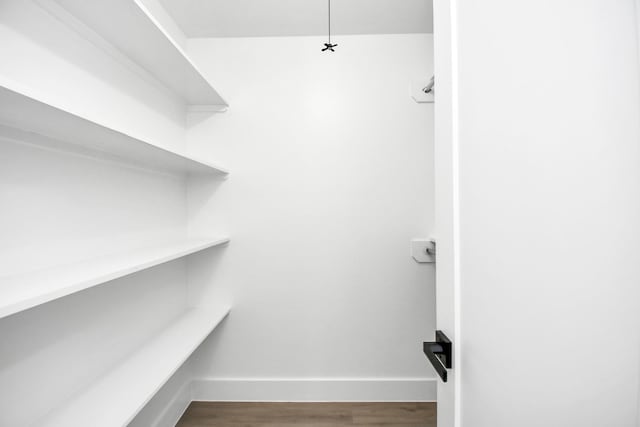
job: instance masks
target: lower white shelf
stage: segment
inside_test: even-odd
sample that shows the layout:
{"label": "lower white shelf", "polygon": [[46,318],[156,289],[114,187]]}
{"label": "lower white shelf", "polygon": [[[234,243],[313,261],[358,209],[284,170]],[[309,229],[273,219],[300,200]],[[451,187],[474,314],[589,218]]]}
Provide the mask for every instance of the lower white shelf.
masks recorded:
{"label": "lower white shelf", "polygon": [[62,407],[55,410],[37,425],[52,427],[113,427],[126,426],[196,349],[213,330],[229,313],[230,307],[191,309],[181,316],[172,324],[91,386]]}
{"label": "lower white shelf", "polygon": [[53,268],[35,271],[30,273],[4,277],[0,277],[0,318],[19,312],[74,293],[149,268],[216,246],[230,242],[228,237],[209,239],[191,239],[158,246],[110,255]]}

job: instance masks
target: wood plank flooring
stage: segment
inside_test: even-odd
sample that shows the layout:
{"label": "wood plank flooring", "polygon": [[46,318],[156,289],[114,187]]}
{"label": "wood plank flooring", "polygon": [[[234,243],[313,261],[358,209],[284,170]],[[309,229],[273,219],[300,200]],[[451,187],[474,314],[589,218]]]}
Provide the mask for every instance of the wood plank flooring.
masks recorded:
{"label": "wood plank flooring", "polygon": [[291,427],[346,427],[350,426],[369,427],[436,427],[436,403],[430,403],[281,403],[229,402],[192,402],[176,427]]}

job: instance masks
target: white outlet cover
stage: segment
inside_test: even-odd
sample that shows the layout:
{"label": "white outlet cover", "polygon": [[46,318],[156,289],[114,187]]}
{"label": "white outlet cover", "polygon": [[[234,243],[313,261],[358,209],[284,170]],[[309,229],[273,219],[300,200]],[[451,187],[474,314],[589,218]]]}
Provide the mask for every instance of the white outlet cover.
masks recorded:
{"label": "white outlet cover", "polygon": [[427,78],[413,79],[411,86],[411,95],[415,102],[420,103],[434,103],[434,96],[435,88],[428,94],[423,91],[423,88],[427,86],[430,83],[431,77],[425,77]]}

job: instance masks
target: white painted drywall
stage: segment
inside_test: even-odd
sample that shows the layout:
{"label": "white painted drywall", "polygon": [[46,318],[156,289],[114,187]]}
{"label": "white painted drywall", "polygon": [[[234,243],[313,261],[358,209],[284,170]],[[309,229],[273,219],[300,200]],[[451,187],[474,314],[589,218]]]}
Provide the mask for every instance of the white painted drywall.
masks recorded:
{"label": "white painted drywall", "polygon": [[[300,36],[324,35],[327,31],[328,0],[233,0],[153,0],[162,4],[190,38]],[[390,34],[433,33],[432,16],[433,0],[332,0],[331,8],[332,34]]]}
{"label": "white painted drywall", "polygon": [[462,370],[462,423],[465,427],[602,426],[636,426],[638,382],[638,310],[640,274],[638,243],[640,236],[640,113],[638,52],[634,0],[557,1],[517,2],[506,0],[471,1],[461,0],[457,2],[458,22],[459,164],[461,318]]}
{"label": "white painted drywall", "polygon": [[[186,235],[186,180],[182,178],[86,157],[28,146],[0,136],[0,276],[91,257]],[[32,309],[0,320],[0,425],[20,427],[33,424],[49,411],[83,389],[167,324],[186,306],[186,260],[178,260]],[[81,38],[31,1],[8,0],[0,3],[0,75],[75,111],[79,111],[117,129],[176,150],[184,147],[184,106],[173,97]]]}
{"label": "white painted drywall", "polygon": [[434,265],[416,264],[409,254],[410,238],[430,235],[433,219],[433,104],[416,104],[410,96],[411,80],[432,75],[432,35],[339,36],[336,53],[320,53],[324,38],[195,39],[189,41],[189,52],[208,78],[222,86],[231,105],[228,113],[193,117],[188,132],[188,149],[194,154],[219,159],[234,172],[226,183],[193,183],[189,189],[190,231],[225,229],[234,239],[224,252],[194,256],[189,260],[190,300],[207,302],[231,294],[234,300],[233,313],[194,356],[195,376],[210,384],[201,385],[199,398],[313,400],[406,400],[434,399],[434,374],[422,353],[421,342],[432,336],[434,325]]}

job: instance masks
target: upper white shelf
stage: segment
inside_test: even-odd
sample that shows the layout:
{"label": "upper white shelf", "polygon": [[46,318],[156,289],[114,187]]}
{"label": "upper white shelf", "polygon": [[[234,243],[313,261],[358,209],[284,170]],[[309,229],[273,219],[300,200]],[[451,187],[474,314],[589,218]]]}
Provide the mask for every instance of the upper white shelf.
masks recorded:
{"label": "upper white shelf", "polygon": [[187,359],[229,312],[229,307],[191,309],[181,316],[166,329],[113,369],[65,405],[55,410],[37,425],[45,427],[123,427],[129,424],[134,417]]}
{"label": "upper white shelf", "polygon": [[151,168],[178,173],[211,174],[228,174],[227,170],[219,166],[199,160],[165,149],[102,125],[61,108],[47,103],[30,95],[27,90],[12,82],[0,80],[0,135],[32,144],[67,151],[71,151],[114,160],[121,162],[137,164]]}
{"label": "upper white shelf", "polygon": [[208,82],[182,49],[139,0],[106,0],[98,1],[76,0],[38,0],[41,5],[90,40],[95,41],[96,35],[101,39],[148,72],[164,85],[182,98],[190,105],[214,105],[224,107],[229,105]]}
{"label": "upper white shelf", "polygon": [[180,258],[202,250],[227,243],[229,239],[225,237],[216,239],[194,239],[120,253],[82,261],[67,265],[11,276],[0,277],[0,318],[40,305],[45,303],[154,266]]}

